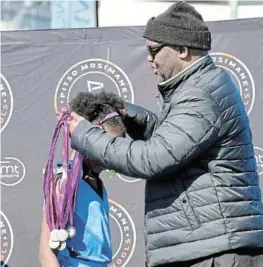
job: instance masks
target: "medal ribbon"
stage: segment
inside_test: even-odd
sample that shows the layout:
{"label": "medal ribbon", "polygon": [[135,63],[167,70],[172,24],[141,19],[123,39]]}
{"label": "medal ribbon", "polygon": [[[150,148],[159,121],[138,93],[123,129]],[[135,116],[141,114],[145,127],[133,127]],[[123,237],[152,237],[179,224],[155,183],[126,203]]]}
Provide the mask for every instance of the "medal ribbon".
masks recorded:
{"label": "medal ribbon", "polygon": [[[78,179],[82,166],[83,156],[77,152],[74,157],[73,163],[71,168],[69,168],[69,135],[70,137],[68,121],[71,119],[71,111],[67,110],[62,115],[58,122],[53,135],[49,157],[45,170],[43,187],[45,203],[46,221],[50,230],[57,229],[64,229],[69,221],[71,226],[73,226],[73,217],[75,206],[76,195],[79,179]],[[54,172],[54,158],[57,141],[62,127],[64,127],[63,142],[63,150],[62,154],[63,160],[63,165],[62,167],[63,171],[61,179],[55,179]]]}

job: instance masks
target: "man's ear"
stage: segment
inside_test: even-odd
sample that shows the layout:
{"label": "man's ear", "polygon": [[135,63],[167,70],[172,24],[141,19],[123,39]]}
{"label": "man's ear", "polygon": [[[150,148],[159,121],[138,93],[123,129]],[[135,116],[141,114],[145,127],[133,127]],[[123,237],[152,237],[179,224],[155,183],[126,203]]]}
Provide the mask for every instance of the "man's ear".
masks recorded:
{"label": "man's ear", "polygon": [[186,59],[189,55],[189,51],[187,47],[181,47],[180,45],[179,50],[178,57],[182,59]]}

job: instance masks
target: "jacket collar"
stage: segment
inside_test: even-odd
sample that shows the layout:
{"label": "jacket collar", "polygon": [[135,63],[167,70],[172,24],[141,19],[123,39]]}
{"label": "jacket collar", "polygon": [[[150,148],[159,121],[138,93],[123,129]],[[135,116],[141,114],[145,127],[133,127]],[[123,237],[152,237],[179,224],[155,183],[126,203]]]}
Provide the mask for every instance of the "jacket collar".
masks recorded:
{"label": "jacket collar", "polygon": [[158,84],[158,88],[162,96],[164,101],[167,102],[174,91],[183,81],[187,79],[196,72],[201,69],[213,63],[213,62],[212,58],[208,55],[206,55],[193,63],[188,67],[169,79],[165,81]]}

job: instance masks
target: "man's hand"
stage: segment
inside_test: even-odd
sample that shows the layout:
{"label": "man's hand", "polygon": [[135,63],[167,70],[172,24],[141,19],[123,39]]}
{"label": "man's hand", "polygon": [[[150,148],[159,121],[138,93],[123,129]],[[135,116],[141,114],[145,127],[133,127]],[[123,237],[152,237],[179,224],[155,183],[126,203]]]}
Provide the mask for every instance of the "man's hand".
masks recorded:
{"label": "man's hand", "polygon": [[[71,117],[72,119],[68,122],[69,128],[70,126],[69,132],[70,130],[70,134],[72,134],[80,121],[85,120],[85,119],[86,118],[82,117],[76,113],[75,112],[71,112]],[[59,112],[58,110],[57,114],[57,118],[59,121],[62,115],[62,112]]]}
{"label": "man's hand", "polygon": [[70,134],[72,134],[78,125],[80,121],[85,120],[85,118],[81,116],[80,116],[74,112],[71,113],[72,119],[73,120],[69,121]]}

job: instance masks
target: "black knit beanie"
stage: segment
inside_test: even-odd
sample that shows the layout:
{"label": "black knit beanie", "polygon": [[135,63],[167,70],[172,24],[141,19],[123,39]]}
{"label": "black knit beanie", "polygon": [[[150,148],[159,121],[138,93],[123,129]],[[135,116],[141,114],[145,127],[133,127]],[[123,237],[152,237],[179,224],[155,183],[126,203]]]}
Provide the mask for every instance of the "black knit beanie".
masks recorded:
{"label": "black knit beanie", "polygon": [[196,11],[194,7],[183,1],[179,1],[173,5],[163,13],[162,13],[156,17],[152,17],[147,24],[144,32],[143,37],[149,40],[157,42],[162,44],[183,46],[186,47],[204,50],[211,50],[211,34],[207,26],[204,22],[202,16]]}

